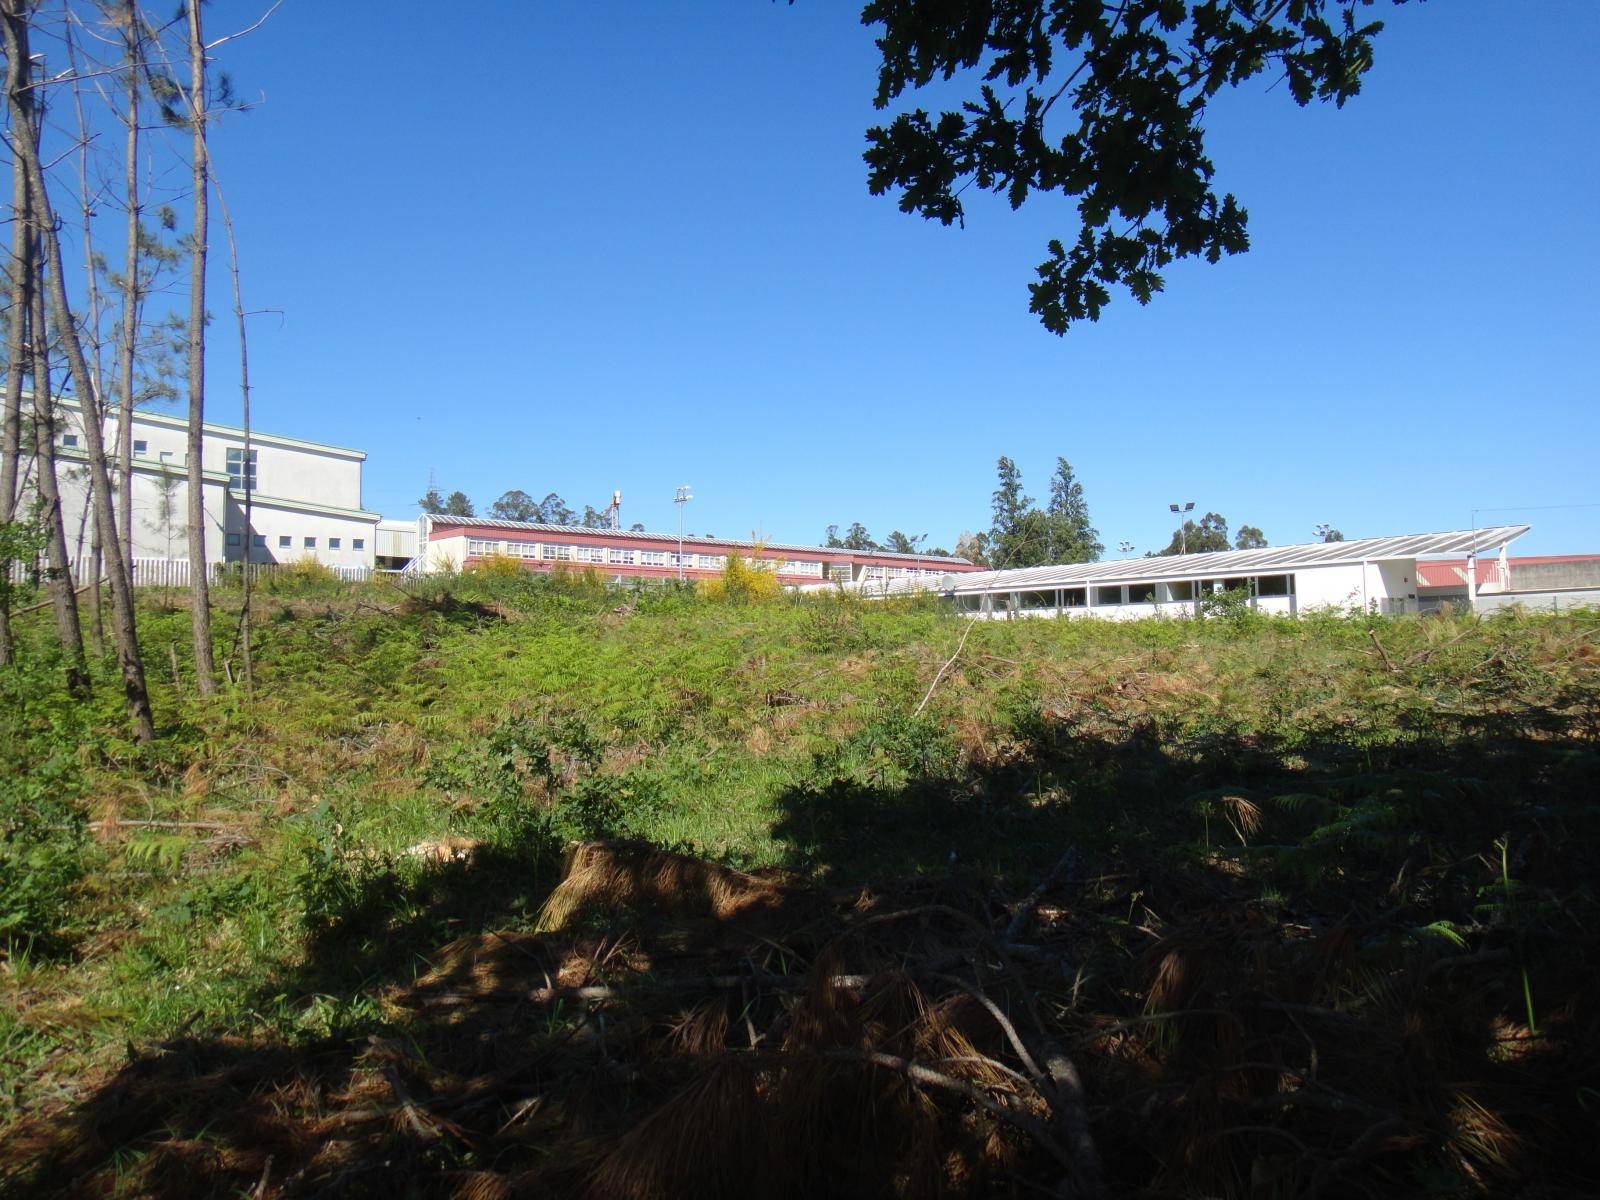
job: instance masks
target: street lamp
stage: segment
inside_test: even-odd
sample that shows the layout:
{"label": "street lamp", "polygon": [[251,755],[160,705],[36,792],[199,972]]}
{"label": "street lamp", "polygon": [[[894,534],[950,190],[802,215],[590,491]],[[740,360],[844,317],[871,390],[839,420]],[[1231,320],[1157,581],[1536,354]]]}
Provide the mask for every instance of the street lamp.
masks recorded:
{"label": "street lamp", "polygon": [[1182,554],[1187,555],[1185,520],[1186,514],[1191,513],[1196,505],[1193,501],[1183,502],[1181,509],[1178,503],[1169,504],[1170,511],[1175,514],[1179,514],[1179,522],[1180,550]]}
{"label": "street lamp", "polygon": [[684,505],[693,498],[689,485],[682,485],[677,488],[675,493],[674,502],[678,509],[679,520],[677,564],[679,582],[684,579],[683,557],[684,521]]}
{"label": "street lamp", "polygon": [[1128,540],[1123,540],[1118,543],[1119,552],[1125,555],[1129,554],[1135,549],[1135,543]]}
{"label": "street lamp", "polygon": [[1318,523],[1314,528],[1314,532],[1321,541],[1326,542],[1328,533],[1333,529],[1332,525],[1328,523]]}

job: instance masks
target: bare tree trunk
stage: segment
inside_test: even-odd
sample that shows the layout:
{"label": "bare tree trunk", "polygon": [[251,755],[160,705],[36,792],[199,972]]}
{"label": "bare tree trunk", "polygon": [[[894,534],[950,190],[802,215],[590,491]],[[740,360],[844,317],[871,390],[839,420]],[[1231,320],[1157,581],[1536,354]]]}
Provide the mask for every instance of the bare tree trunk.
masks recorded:
{"label": "bare tree trunk", "polygon": [[[91,142],[90,131],[84,112],[80,66],[77,53],[73,21],[69,19],[62,24],[69,65],[74,77],[72,92],[79,139],[78,173],[81,227],[89,317],[87,326],[93,353],[91,364],[95,392],[103,410],[105,393],[103,370],[103,333],[98,272],[93,231],[94,206],[90,188],[88,168]],[[105,645],[100,581],[103,540],[116,536],[115,526],[105,527],[96,518],[90,533],[88,573],[82,584],[88,588],[91,640],[97,658],[103,657]],[[93,476],[87,481],[82,520],[87,522],[93,510],[92,500]],[[81,527],[78,540],[80,555],[83,536]]]}
{"label": "bare tree trunk", "polygon": [[134,371],[137,335],[142,299],[139,240],[142,206],[137,164],[139,143],[140,83],[143,70],[143,31],[136,0],[126,0],[124,18],[127,120],[125,178],[127,217],[125,262],[117,369],[120,398],[117,454],[119,466],[119,533],[130,572],[133,568],[133,464]]}
{"label": "bare tree trunk", "polygon": [[[96,522],[91,538],[91,546],[87,573],[84,580],[90,605],[90,637],[95,656],[99,661],[104,659],[106,647],[102,589],[103,567],[103,546],[99,524]],[[86,496],[86,504],[90,498]]]}
{"label": "bare tree trunk", "polygon": [[[66,295],[59,238],[37,142],[38,125],[31,91],[22,66],[28,63],[29,10],[25,0],[0,0],[0,27],[5,45],[8,101],[12,115],[13,144],[21,154],[27,177],[30,202],[47,260],[49,299],[75,389],[80,397],[97,514],[103,528],[113,528],[111,488],[104,436],[103,416]],[[120,544],[114,537],[106,542],[115,636],[125,698],[137,741],[153,742],[155,733],[142,660],[139,653],[133,592]]]}
{"label": "bare tree trunk", "polygon": [[32,366],[35,456],[40,513],[47,539],[49,566],[46,577],[59,642],[66,662],[68,692],[78,698],[87,698],[90,688],[73,579],[55,456],[55,408],[50,379],[47,326],[41,288],[35,287],[31,298],[29,347]]}
{"label": "bare tree trunk", "polygon": [[[26,315],[29,309],[32,276],[31,259],[31,235],[28,222],[28,195],[26,174],[19,157],[13,159],[12,239],[8,295],[10,318],[7,334],[7,370],[4,399],[3,426],[0,430],[0,525],[15,521],[19,486],[21,450],[21,398],[25,369],[24,356]],[[9,589],[0,589],[0,666],[14,661],[14,644],[10,626]],[[14,567],[10,561],[2,561],[0,568],[9,572]]]}
{"label": "bare tree trunk", "polygon": [[211,633],[211,619],[205,550],[203,446],[205,338],[205,300],[208,224],[209,165],[206,156],[205,49],[202,38],[199,0],[190,0],[186,3],[191,74],[190,99],[193,146],[193,219],[191,256],[192,264],[188,334],[188,527],[187,532],[194,656],[198,692],[202,695],[214,694],[217,687]]}
{"label": "bare tree trunk", "polygon": [[252,567],[254,541],[253,520],[253,498],[254,480],[250,465],[251,453],[251,401],[246,316],[243,306],[241,280],[235,231],[222,189],[212,170],[212,176],[226,233],[229,251],[229,266],[239,345],[240,365],[240,384],[245,465],[244,541],[244,559],[242,585],[242,605],[239,628],[242,674],[246,692],[253,692],[253,664],[251,638]]}

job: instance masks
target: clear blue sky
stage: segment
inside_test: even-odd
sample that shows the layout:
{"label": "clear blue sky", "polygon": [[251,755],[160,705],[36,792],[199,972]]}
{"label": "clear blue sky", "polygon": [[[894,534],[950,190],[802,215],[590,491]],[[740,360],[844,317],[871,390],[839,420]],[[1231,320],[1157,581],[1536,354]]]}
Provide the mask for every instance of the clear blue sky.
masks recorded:
{"label": "clear blue sky", "polygon": [[[1148,309],[1120,296],[1101,322],[1054,338],[1026,312],[1026,284],[1049,236],[1075,229],[1061,200],[1038,198],[1018,214],[980,197],[964,231],[932,225],[866,193],[861,158],[877,55],[852,6],[819,1],[656,4],[288,0],[263,29],[222,52],[241,92],[265,103],[219,128],[214,148],[240,228],[249,307],[282,310],[251,326],[258,427],[367,449],[367,507],[409,517],[432,472],[484,508],[504,489],[559,493],[578,508],[624,490],[624,521],[673,528],[672,489],[691,482],[690,530],[811,542],[832,522],[862,521],[880,538],[896,527],[950,547],[961,530],[986,527],[996,456],[1013,455],[1037,497],[1058,453],[1074,463],[1105,543],[1164,544],[1172,499],[1261,526],[1274,543],[1304,541],[1322,520],[1353,536],[1465,527],[1475,507],[1536,524],[1522,552],[1600,551],[1600,508],[1535,511],[1534,506],[1600,502],[1600,387],[1596,386],[1600,89],[1600,5],[1581,0],[1441,2],[1377,10],[1389,22],[1363,96],[1344,110],[1296,108],[1282,89],[1223,102],[1210,129],[1220,182],[1250,209],[1253,251],[1217,266],[1180,268]],[[238,414],[228,323],[219,319],[211,374],[214,417]],[[221,0],[208,10],[212,33],[252,21],[261,4]],[[217,265],[214,308],[224,317],[226,276]]]}

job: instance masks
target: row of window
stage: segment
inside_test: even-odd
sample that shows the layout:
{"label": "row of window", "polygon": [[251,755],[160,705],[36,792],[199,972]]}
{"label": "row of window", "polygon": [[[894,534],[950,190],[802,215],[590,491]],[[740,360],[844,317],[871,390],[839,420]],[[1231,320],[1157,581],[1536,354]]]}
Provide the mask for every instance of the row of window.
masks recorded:
{"label": "row of window", "polygon": [[[248,466],[243,448],[227,448],[226,453],[226,469],[232,483],[236,485],[246,485],[253,490],[256,486],[256,477],[258,452],[252,449],[248,454]],[[80,443],[79,434],[67,433],[60,436],[60,445],[75,449]],[[138,457],[149,453],[148,441],[144,439],[135,439],[132,444],[132,453]],[[160,462],[167,463],[174,461],[174,451],[161,451]]]}
{"label": "row of window", "polygon": [[[532,560],[563,561],[619,566],[679,567],[679,554],[669,551],[638,550],[630,548],[571,545],[468,538],[468,557],[482,557],[500,554]],[[826,564],[820,561],[784,559],[781,574],[851,579],[851,564]],[[863,570],[863,579],[878,580],[947,573],[937,568],[868,565]],[[681,566],[689,569],[720,570],[725,564],[727,556],[684,552]]]}
{"label": "row of window", "polygon": [[[330,551],[342,551],[344,539],[340,536],[331,536],[326,539],[326,548]],[[294,546],[294,537],[290,535],[277,535],[277,548],[293,550]],[[315,551],[318,547],[319,541],[317,536],[302,536],[302,549]],[[226,535],[227,546],[237,548],[242,546],[242,535],[237,532],[231,532]],[[365,551],[365,537],[350,538],[350,550],[355,551]],[[267,544],[267,534],[253,534],[252,545],[257,548],[264,548]]]}
{"label": "row of window", "polygon": [[[1095,586],[1093,590],[1093,605],[1099,607],[1191,601],[1203,596],[1233,590],[1244,591],[1250,597],[1285,597],[1294,595],[1294,576],[1286,574],[1197,581],[1175,581]],[[1089,605],[1089,587],[1079,587],[984,595],[966,595],[958,598],[958,607],[974,611],[983,608],[986,597],[994,611],[1082,608]]]}
{"label": "row of window", "polygon": [[[619,566],[647,566],[712,570],[723,569],[727,556],[685,552],[681,555],[671,551],[637,550],[632,548],[540,543],[468,538],[468,556],[475,558],[501,554],[533,560]],[[782,574],[823,576],[822,562],[783,560]]]}
{"label": "row of window", "polygon": [[[79,435],[75,433],[65,433],[60,436],[59,442],[63,447],[75,448],[80,445]],[[148,442],[143,439],[134,439],[132,446],[132,450],[135,455],[148,454]],[[170,457],[170,452],[164,452],[166,457]]]}

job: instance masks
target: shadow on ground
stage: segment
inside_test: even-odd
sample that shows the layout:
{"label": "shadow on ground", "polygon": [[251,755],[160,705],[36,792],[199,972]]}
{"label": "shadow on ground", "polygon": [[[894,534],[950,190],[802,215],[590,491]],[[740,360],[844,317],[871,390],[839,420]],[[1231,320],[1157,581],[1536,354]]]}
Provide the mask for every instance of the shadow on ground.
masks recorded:
{"label": "shadow on ground", "polygon": [[[1121,1196],[1582,1196],[1599,1176],[1600,1010],[1595,1001],[1599,753],[1592,731],[1554,713],[1454,721],[1387,748],[1336,728],[1281,744],[1224,737],[1175,747],[1140,726],[1109,737],[1041,713],[983,763],[935,754],[888,755],[882,778],[840,778],[784,796],[781,830],[797,871],[747,875],[636,845],[586,845],[562,873],[549,846],[493,851],[355,893],[311,938],[304,968],[271,989],[301,995],[371,992],[384,998],[384,1019],[339,1036],[284,1045],[195,1036],[144,1050],[82,1102],[24,1131],[7,1151],[10,1196],[815,1196],[1107,1194]],[[1072,1091],[1048,1064],[1056,1055],[1077,1065],[1088,1128],[1074,1129]],[[1100,1168],[1086,1171],[1080,1132],[1097,1146]],[[523,919],[545,904],[542,929]],[[912,1076],[914,1062],[945,1082]]]}

